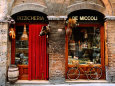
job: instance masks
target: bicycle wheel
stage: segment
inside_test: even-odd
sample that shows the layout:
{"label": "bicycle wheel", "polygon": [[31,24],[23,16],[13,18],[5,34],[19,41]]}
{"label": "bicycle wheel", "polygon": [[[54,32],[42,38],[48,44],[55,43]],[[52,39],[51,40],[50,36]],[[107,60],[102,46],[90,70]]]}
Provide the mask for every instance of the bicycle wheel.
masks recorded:
{"label": "bicycle wheel", "polygon": [[91,79],[97,80],[101,78],[102,74],[102,69],[99,67],[93,67],[92,69],[91,67],[90,74]]}
{"label": "bicycle wheel", "polygon": [[68,80],[69,78],[70,80],[73,79],[78,79],[80,75],[80,73],[79,69],[75,68],[70,68],[67,73]]}

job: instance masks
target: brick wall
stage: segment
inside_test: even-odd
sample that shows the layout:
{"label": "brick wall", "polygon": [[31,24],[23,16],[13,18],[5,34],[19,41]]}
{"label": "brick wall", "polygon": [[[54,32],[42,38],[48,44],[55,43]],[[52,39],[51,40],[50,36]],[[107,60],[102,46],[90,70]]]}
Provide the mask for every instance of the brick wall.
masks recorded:
{"label": "brick wall", "polygon": [[50,33],[48,41],[49,39],[49,79],[51,83],[63,83],[65,80],[65,34],[64,21],[60,21],[56,20],[58,21],[50,21],[50,22],[49,24],[51,29]]}
{"label": "brick wall", "polygon": [[112,81],[115,81],[115,25],[115,21],[107,21],[107,36],[108,50],[108,68],[106,72],[107,72],[107,80],[108,78],[109,82],[112,77],[110,76],[114,76],[113,78],[114,80]]}
{"label": "brick wall", "polygon": [[113,10],[113,14],[115,17],[115,0],[112,4]]}

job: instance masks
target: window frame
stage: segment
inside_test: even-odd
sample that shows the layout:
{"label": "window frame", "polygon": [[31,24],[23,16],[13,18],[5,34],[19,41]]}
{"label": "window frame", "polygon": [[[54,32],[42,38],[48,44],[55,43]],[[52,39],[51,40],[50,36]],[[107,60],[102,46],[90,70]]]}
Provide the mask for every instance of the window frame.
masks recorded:
{"label": "window frame", "polygon": [[[100,38],[101,52],[101,64],[94,64],[94,66],[98,66],[102,68],[103,72],[102,80],[103,79],[105,79],[105,60],[104,55],[105,57],[104,52],[105,52],[104,49],[105,51],[104,46],[105,48],[104,39],[104,25],[102,24],[78,24],[80,25],[76,27],[100,27]],[[74,67],[74,65],[68,65],[68,37],[66,34],[65,38],[65,42],[66,40],[65,45],[65,74],[67,74],[67,72],[70,67]],[[89,66],[86,64],[80,64],[80,66],[85,68]],[[67,29],[67,27],[64,28]],[[67,76],[66,77],[67,79]]]}

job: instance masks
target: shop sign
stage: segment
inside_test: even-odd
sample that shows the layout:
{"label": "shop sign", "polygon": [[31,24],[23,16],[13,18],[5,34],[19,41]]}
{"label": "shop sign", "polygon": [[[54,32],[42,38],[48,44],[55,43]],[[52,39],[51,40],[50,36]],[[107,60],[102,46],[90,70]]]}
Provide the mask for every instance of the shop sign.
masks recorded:
{"label": "shop sign", "polygon": [[18,13],[13,15],[12,17],[16,22],[29,23],[36,23],[34,22],[39,23],[48,23],[47,15],[43,13],[35,11],[22,11],[24,12],[20,12]]}
{"label": "shop sign", "polygon": [[72,20],[73,19],[81,21],[85,21],[83,20],[88,21],[97,21],[98,20],[98,16],[72,16]]}
{"label": "shop sign", "polygon": [[83,22],[88,23],[103,23],[104,21],[104,15],[101,13],[93,10],[89,10],[83,9],[85,10],[80,10],[72,12],[68,15],[68,19],[67,20],[70,18],[74,19],[78,22],[82,22],[85,23]]}
{"label": "shop sign", "polygon": [[17,19],[18,21],[23,20],[33,20],[31,21],[38,20],[44,20],[44,17],[42,16],[17,16]]}

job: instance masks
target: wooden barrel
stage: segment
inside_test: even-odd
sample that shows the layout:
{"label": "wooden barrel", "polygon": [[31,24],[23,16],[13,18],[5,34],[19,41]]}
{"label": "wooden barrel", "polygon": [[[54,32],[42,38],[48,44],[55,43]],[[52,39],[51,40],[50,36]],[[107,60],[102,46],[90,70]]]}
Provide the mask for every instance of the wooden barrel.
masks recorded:
{"label": "wooden barrel", "polygon": [[19,72],[18,67],[15,65],[11,65],[10,67],[9,65],[8,72],[8,78],[9,82],[13,83],[17,81],[18,80]]}

